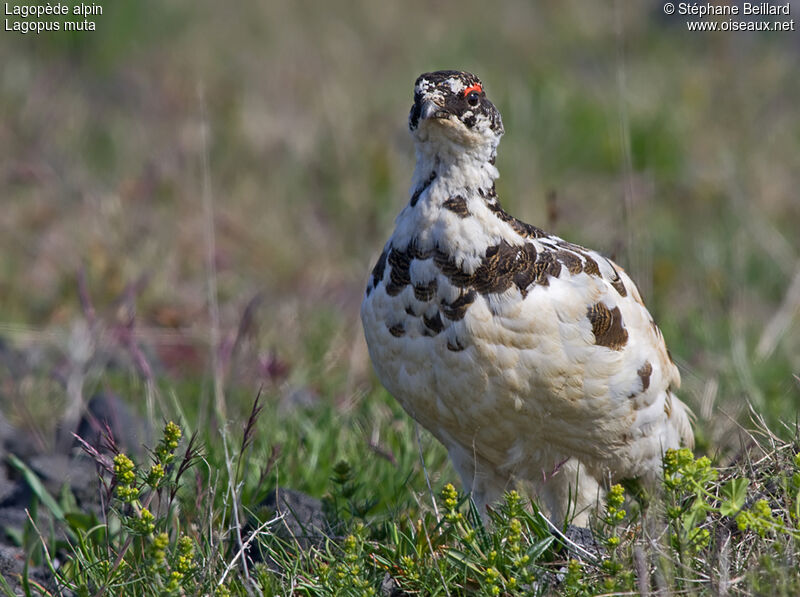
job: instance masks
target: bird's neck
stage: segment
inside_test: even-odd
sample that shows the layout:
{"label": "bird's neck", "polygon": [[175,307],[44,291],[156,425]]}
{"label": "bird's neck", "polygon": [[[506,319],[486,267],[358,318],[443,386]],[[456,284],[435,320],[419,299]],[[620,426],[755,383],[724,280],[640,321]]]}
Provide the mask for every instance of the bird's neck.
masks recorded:
{"label": "bird's neck", "polygon": [[[397,217],[395,231],[393,235],[393,246],[403,248],[412,243],[422,252],[439,247],[456,254],[468,254],[474,257],[485,252],[485,239],[464,234],[458,222],[466,222],[457,212],[477,203],[495,201],[494,182],[499,175],[494,165],[494,148],[488,149],[449,151],[432,151],[429,145],[418,143],[416,148],[417,162],[410,190],[410,201]],[[478,210],[471,222],[479,224],[490,210]]]}
{"label": "bird's neck", "polygon": [[415,148],[417,161],[410,189],[411,203],[421,202],[438,204],[455,195],[468,196],[490,191],[499,175],[495,164],[496,146],[489,144],[466,149],[462,146],[454,147],[452,142],[444,139],[437,143],[432,140],[422,143],[417,143]]}

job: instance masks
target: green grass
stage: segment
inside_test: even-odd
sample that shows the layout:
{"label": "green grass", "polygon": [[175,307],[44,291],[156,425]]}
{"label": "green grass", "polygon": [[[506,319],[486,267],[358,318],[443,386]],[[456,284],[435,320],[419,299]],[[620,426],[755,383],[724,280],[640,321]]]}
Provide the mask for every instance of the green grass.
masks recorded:
{"label": "green grass", "polygon": [[[162,595],[199,594],[234,594],[375,595],[389,577],[399,588],[412,594],[441,595],[615,594],[669,585],[677,592],[794,595],[800,587],[800,443],[785,443],[762,427],[736,464],[715,466],[708,457],[695,459],[689,450],[673,451],[666,456],[663,493],[627,500],[622,486],[615,486],[591,525],[599,546],[581,550],[514,491],[492,513],[490,526],[484,526],[469,501],[445,481],[448,471],[441,448],[424,438],[420,447],[434,492],[411,490],[425,487],[412,426],[384,396],[374,396],[346,416],[297,411],[278,422],[274,406],[256,404],[244,428],[223,433],[224,449],[218,440],[181,437],[181,428],[169,422],[149,457],[136,464],[123,454],[105,463],[108,504],[100,514],[77,510],[68,492],[56,500],[32,476],[29,483],[41,504],[31,510],[33,531],[26,539],[33,562],[47,561],[61,585],[84,595],[109,594]],[[254,507],[268,490],[287,479],[306,490],[322,496],[331,530],[312,547],[303,549],[280,533],[281,521],[268,511]],[[356,432],[342,433],[340,424],[356,430],[367,422],[396,432],[380,439],[380,450],[393,458],[363,459],[365,437]],[[39,510],[48,510],[67,531],[50,535],[41,531]],[[242,542],[261,557],[244,565],[239,558]],[[51,559],[56,552],[67,556],[58,565]],[[293,433],[279,433],[280,426],[291,426]],[[330,454],[342,460],[330,466]]]}
{"label": "green grass", "polygon": [[[414,157],[406,126],[412,80],[422,71],[463,67],[479,74],[502,113],[507,132],[498,154],[500,199],[512,214],[615,257],[636,279],[683,374],[681,396],[697,413],[697,454],[711,456],[719,478],[703,482],[715,497],[731,478],[748,479],[747,498],[772,500],[772,515],[796,530],[792,498],[780,479],[792,479],[790,458],[800,403],[800,340],[795,279],[800,271],[800,100],[796,33],[754,35],[690,34],[647,3],[514,1],[492,9],[475,0],[455,4],[295,3],[160,3],[119,0],[106,5],[94,35],[0,36],[4,64],[0,77],[0,339],[23,352],[27,365],[20,370],[0,361],[0,407],[8,418],[51,447],[59,416],[70,405],[60,376],[71,367],[80,377],[84,399],[101,389],[118,392],[159,428],[166,419],[181,422],[185,440],[197,431],[199,454],[172,503],[156,519],[168,536],[167,561],[175,565],[181,533],[191,538],[204,575],[191,577],[208,591],[236,554],[232,513],[259,502],[276,484],[331,498],[346,485],[354,512],[339,512],[345,528],[316,557],[300,558],[286,577],[249,570],[266,595],[301,587],[332,593],[340,569],[373,588],[406,557],[420,576],[405,587],[424,592],[490,592],[486,546],[509,541],[510,518],[524,525],[520,546],[537,550],[546,531],[527,513],[507,516],[489,531],[476,528],[464,502],[459,524],[444,519],[441,491],[457,478],[436,441],[416,428],[372,376],[357,311],[368,272],[406,199]],[[716,591],[726,565],[732,593],[756,594],[797,592],[797,548],[786,533],[736,528],[705,493],[706,505],[658,521],[671,529],[703,511],[683,532],[707,528],[710,542],[697,551],[676,548],[629,512],[630,531],[602,529],[621,540],[611,557],[637,578],[624,577],[600,563],[564,567],[566,554],[558,536],[533,558],[534,575],[566,574],[560,592],[574,595],[635,589],[645,560],[653,585],[699,593]],[[69,496],[53,496],[76,522],[69,548],[39,528],[52,555],[79,554],[102,570],[110,542],[118,549],[131,534],[122,525],[126,510],[89,533],[96,520],[71,508]],[[91,360],[75,366],[79,324],[90,316],[77,291],[81,271],[94,314]],[[237,473],[227,469],[237,461],[244,426],[259,390],[263,408]],[[33,550],[32,563],[47,561],[33,528],[18,540]],[[227,575],[233,594],[253,586],[236,564]],[[209,308],[209,248],[212,243],[218,313]],[[139,533],[134,565],[147,564],[149,539]],[[742,447],[754,444],[770,457],[751,466]],[[209,176],[213,228],[203,204],[205,174]],[[216,409],[215,375],[226,396],[224,416]],[[334,483],[338,462],[349,463],[348,482]],[[186,506],[198,484],[204,509]],[[141,356],[119,339],[130,329]],[[264,550],[292,550],[260,536]],[[771,428],[754,443],[744,430]],[[219,371],[212,368],[211,351],[219,351]],[[88,533],[83,547],[75,544],[78,530]],[[720,529],[734,533],[726,549]],[[751,407],[765,423],[753,425]],[[222,346],[210,346],[216,328]],[[478,547],[465,539],[474,530]]]}

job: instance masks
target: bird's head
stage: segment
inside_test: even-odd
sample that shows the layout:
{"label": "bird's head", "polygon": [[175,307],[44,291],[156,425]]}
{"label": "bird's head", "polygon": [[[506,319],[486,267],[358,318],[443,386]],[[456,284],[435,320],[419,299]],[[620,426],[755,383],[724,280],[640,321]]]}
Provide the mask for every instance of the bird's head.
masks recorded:
{"label": "bird's head", "polygon": [[473,74],[461,71],[446,70],[422,74],[417,78],[414,89],[414,101],[409,116],[409,128],[417,144],[454,145],[461,150],[489,150],[492,155],[504,131],[501,117],[497,109],[487,97],[481,81]]}

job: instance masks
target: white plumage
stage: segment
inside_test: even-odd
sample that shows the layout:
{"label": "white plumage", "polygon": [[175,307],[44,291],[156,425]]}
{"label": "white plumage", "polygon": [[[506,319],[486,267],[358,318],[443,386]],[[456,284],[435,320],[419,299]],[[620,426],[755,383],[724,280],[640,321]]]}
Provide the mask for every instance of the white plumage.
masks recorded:
{"label": "white plumage", "polygon": [[570,493],[584,513],[610,479],[637,478],[653,481],[659,474],[663,451],[693,442],[688,410],[673,394],[681,379],[661,336],[633,282],[621,268],[603,256],[518,221],[501,209],[494,190],[496,149],[503,131],[502,119],[474,75],[456,71],[440,71],[419,76],[409,121],[417,156],[409,204],[399,213],[394,231],[372,273],[360,312],[372,362],[381,381],[406,410],[444,444],[463,482],[482,511],[518,481],[529,481],[555,520],[564,517]]}

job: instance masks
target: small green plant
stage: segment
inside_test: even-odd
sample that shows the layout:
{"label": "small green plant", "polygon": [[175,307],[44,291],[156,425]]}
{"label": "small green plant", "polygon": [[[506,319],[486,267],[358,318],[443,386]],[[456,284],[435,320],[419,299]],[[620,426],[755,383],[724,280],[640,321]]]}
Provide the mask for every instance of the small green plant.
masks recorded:
{"label": "small green plant", "polygon": [[188,449],[180,466],[175,466],[176,452],[183,432],[177,424],[170,422],[164,426],[161,439],[153,453],[149,466],[138,466],[127,454],[119,453],[113,457],[110,503],[105,524],[87,529],[73,524],[71,529],[76,538],[73,557],[59,572],[59,581],[80,595],[114,593],[124,590],[141,595],[169,596],[195,593],[198,589],[195,573],[198,569],[194,539],[179,531],[180,526],[175,516],[175,496],[181,476],[191,465],[192,451]]}
{"label": "small green plant", "polygon": [[[735,517],[739,531],[752,530],[762,537],[776,533],[787,534],[796,541],[800,541],[800,453],[796,453],[792,461],[793,469],[791,474],[784,469],[779,471],[771,480],[770,485],[775,488],[771,493],[772,499],[762,497],[754,500],[749,509],[742,509]],[[772,509],[777,508],[782,514],[777,517]]]}
{"label": "small green plant", "polygon": [[[370,476],[372,470],[354,466],[353,452],[343,452],[340,462],[323,472],[327,485],[321,488],[329,532],[300,542],[277,532],[279,521],[236,527],[234,510],[246,511],[252,500],[234,501],[232,486],[243,495],[256,495],[266,474],[253,468],[253,449],[246,458],[237,453],[196,458],[191,443],[181,452],[182,430],[170,422],[144,464],[120,452],[105,461],[106,507],[99,520],[77,510],[75,499],[50,497],[31,471],[17,464],[39,497],[39,510],[50,510],[67,531],[67,541],[58,546],[39,536],[46,554],[68,554],[59,569],[52,568],[59,586],[81,595],[249,595],[366,596],[395,591],[415,595],[562,595],[580,597],[601,594],[626,594],[666,586],[684,592],[702,594],[727,587],[729,594],[800,595],[800,457],[796,443],[780,443],[774,437],[724,469],[688,450],[671,450],[664,457],[663,490],[653,490],[646,508],[640,511],[620,485],[611,486],[592,526],[593,543],[577,545],[548,524],[535,506],[513,491],[481,517],[470,500],[449,484],[416,505],[406,497],[398,508],[383,499],[374,507],[370,505],[382,488]],[[257,440],[254,414],[245,429],[245,437]],[[400,453],[402,441],[394,445],[399,462],[408,456]],[[311,437],[309,445],[329,445]],[[215,494],[214,487],[226,488],[227,493]],[[189,469],[195,474],[187,484]]]}
{"label": "small green plant", "polygon": [[451,583],[462,583],[477,595],[506,595],[529,594],[536,585],[538,574],[545,572],[542,564],[552,559],[553,555],[550,549],[555,540],[533,505],[529,508],[516,491],[509,492],[497,510],[490,511],[491,523],[488,528],[483,526],[474,508],[469,508],[466,516],[462,509],[472,503],[459,495],[450,483],[441,490],[439,502],[443,509],[440,520],[421,520],[403,535],[395,525],[392,536],[403,536],[404,540],[398,541],[392,554],[385,553],[381,559],[390,568],[392,561],[400,561],[394,575],[402,590],[409,592],[427,592],[431,586],[452,587]]}
{"label": "small green plant", "polygon": [[360,498],[363,494],[363,486],[357,482],[353,469],[347,461],[341,460],[334,465],[332,480],[333,485],[332,489],[323,500],[323,505],[327,516],[334,526],[339,525],[352,518],[363,519],[374,506],[376,501],[369,498]]}
{"label": "small green plant", "polygon": [[[447,555],[455,561],[466,565],[474,572],[481,594],[492,595],[517,592],[526,586],[530,587],[536,580],[536,565],[540,557],[555,538],[543,531],[541,521],[536,519],[526,510],[522,499],[516,491],[508,492],[498,510],[491,513],[492,526],[488,532],[479,533],[473,528],[465,527],[463,516],[455,510],[457,495],[453,486],[447,484],[442,493],[442,501],[447,509],[444,520],[445,533],[454,537],[456,545],[447,549]],[[535,541],[541,535],[541,541]]]}
{"label": "small green plant", "polygon": [[625,502],[625,493],[622,485],[616,484],[609,489],[606,498],[606,506],[602,521],[604,525],[602,539],[607,551],[607,556],[600,565],[607,576],[603,582],[604,588],[610,592],[615,591],[622,592],[631,590],[633,586],[633,573],[624,560],[623,553],[628,554],[622,550],[621,541],[621,530],[626,519],[627,513],[623,506]]}
{"label": "small green plant", "polygon": [[562,588],[563,594],[567,597],[588,597],[593,594],[591,583],[586,576],[582,565],[577,559],[571,558],[567,564],[567,569],[562,584]]}
{"label": "small green plant", "polygon": [[[711,490],[711,484],[718,479],[718,471],[712,468],[710,459],[706,457],[695,459],[690,449],[683,448],[678,450],[667,450],[664,459],[664,486],[666,490],[667,516],[671,523],[669,536],[672,547],[682,560],[685,553],[694,554],[709,544],[710,532],[703,525],[709,512],[718,511],[713,505],[717,498]],[[735,508],[737,504],[727,503],[727,509]]]}
{"label": "small green plant", "polygon": [[[664,459],[664,485],[667,492],[667,516],[672,522],[671,542],[679,555],[686,552],[695,553],[709,545],[710,530],[703,524],[709,514],[734,518],[740,531],[752,530],[764,537],[767,532],[783,532],[797,537],[797,531],[790,522],[797,519],[789,509],[788,521],[774,518],[769,499],[763,497],[756,499],[747,507],[747,499],[750,482],[747,478],[731,477],[721,484],[717,483],[719,471],[713,468],[708,457],[695,458],[690,450],[684,448],[679,450],[668,450]],[[791,475],[779,472],[769,483],[781,487],[789,502],[797,508],[796,472]]]}
{"label": "small green plant", "polygon": [[325,563],[320,566],[320,579],[324,587],[330,591],[329,595],[345,595],[355,597],[369,597],[376,594],[373,581],[374,567],[370,562],[371,549],[366,540],[366,532],[364,526],[359,523],[354,526],[353,532],[345,537],[341,545],[341,555],[330,563]]}
{"label": "small green plant", "polygon": [[[728,545],[714,545],[712,531],[721,527],[727,529],[722,536],[727,537],[734,526],[729,521],[735,521],[735,528],[741,534],[736,540],[738,547],[747,549],[748,557],[757,559],[759,571],[767,569],[783,570],[785,565],[798,566],[797,546],[800,532],[794,512],[798,500],[797,472],[800,468],[800,460],[795,456],[791,464],[778,450],[763,459],[749,479],[743,470],[724,470],[714,468],[707,457],[695,458],[690,449],[668,450],[664,459],[664,479],[666,515],[669,522],[669,540],[678,560],[684,567],[695,570],[700,578],[707,574],[708,560],[715,549],[729,549]],[[751,577],[751,584],[757,585],[761,577],[760,573]]]}

